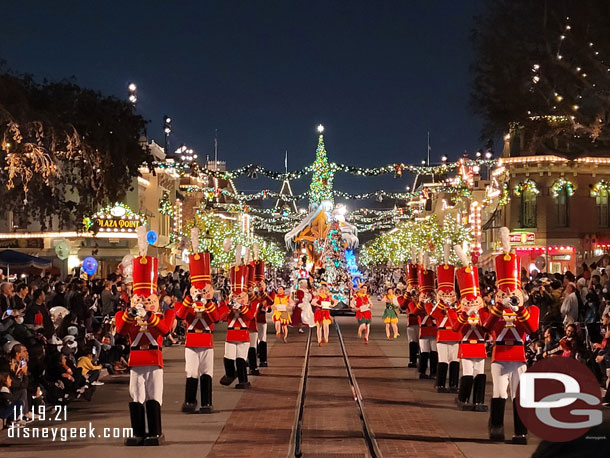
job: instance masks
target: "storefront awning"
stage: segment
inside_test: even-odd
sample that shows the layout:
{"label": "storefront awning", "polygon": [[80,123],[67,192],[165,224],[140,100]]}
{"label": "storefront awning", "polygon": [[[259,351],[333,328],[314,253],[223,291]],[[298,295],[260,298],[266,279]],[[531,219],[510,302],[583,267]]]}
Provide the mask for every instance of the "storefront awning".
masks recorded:
{"label": "storefront awning", "polygon": [[4,250],[0,252],[0,267],[19,268],[35,267],[41,269],[49,268],[52,264],[51,260],[30,255],[9,249],[10,250]]}

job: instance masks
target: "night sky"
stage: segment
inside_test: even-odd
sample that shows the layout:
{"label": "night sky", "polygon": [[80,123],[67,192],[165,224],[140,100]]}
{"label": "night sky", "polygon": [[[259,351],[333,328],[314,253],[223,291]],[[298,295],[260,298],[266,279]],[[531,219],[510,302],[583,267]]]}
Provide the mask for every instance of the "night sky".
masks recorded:
{"label": "night sky", "polygon": [[[456,159],[466,150],[474,152],[483,145],[479,138],[480,121],[469,108],[471,47],[468,37],[483,1],[228,1],[114,1],[92,2],[61,1],[15,2],[3,6],[0,56],[14,70],[52,79],[74,76],[79,84],[126,98],[129,81],[138,84],[138,111],[149,121],[148,136],[163,145],[162,116],[167,113],[173,120],[172,149],[185,142],[202,157],[213,152],[214,129],[219,130],[220,158],[232,169],[253,161],[277,170],[283,169],[284,150],[288,150],[290,170],[313,162],[317,137],[315,127],[321,122],[325,127],[325,140],[330,160],[367,167],[396,162],[419,163],[426,155],[427,131],[431,132],[432,160],[438,162],[443,154]],[[353,192],[381,188],[403,191],[408,179],[395,180],[389,175],[375,180],[338,176],[335,187]],[[240,181],[240,190],[248,191],[267,186],[261,181]]]}

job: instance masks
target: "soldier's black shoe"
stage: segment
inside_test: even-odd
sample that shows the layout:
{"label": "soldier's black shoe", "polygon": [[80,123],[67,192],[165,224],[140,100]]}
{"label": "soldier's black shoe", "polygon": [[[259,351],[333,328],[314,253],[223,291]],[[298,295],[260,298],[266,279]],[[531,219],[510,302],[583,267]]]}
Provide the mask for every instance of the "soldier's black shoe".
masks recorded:
{"label": "soldier's black shoe", "polygon": [[436,392],[439,393],[449,393],[449,389],[443,386],[436,386]]}
{"label": "soldier's black shoe", "polygon": [[513,444],[522,445],[527,445],[527,436],[525,435],[514,435],[512,438],[512,442]]}
{"label": "soldier's black shoe", "polygon": [[473,411],[474,409],[474,405],[467,402],[463,402],[458,399],[456,399],[456,403],[459,411]]}
{"label": "soldier's black shoe", "polygon": [[142,445],[146,434],[145,429],[145,408],[142,403],[134,402],[130,402],[129,406],[133,437],[125,438],[124,445],[129,446],[137,446]]}
{"label": "soldier's black shoe", "polygon": [[249,389],[251,385],[249,381],[248,383],[247,381],[245,382],[241,382],[236,384],[235,388],[238,389]]}
{"label": "soldier's black shoe", "polygon": [[231,385],[237,377],[235,362],[235,360],[227,359],[229,358],[224,358],[225,374],[220,380],[220,384],[227,386]]}
{"label": "soldier's black shoe", "polygon": [[201,414],[209,414],[214,413],[213,406],[211,405],[205,405],[200,407],[199,412]]}
{"label": "soldier's black shoe", "polygon": [[262,361],[259,363],[259,367],[268,367],[268,365],[266,361]]}
{"label": "soldier's black shoe", "polygon": [[258,376],[260,375],[260,371],[257,369],[250,369],[249,371],[249,375]]}
{"label": "soldier's black shoe", "polygon": [[420,373],[419,375],[419,379],[432,379],[433,377],[424,373]]}
{"label": "soldier's black shoe", "polygon": [[143,445],[148,446],[156,446],[161,445],[164,441],[164,436],[162,432],[161,413],[161,407],[158,401],[154,400],[146,401],[146,412],[148,423],[148,432],[143,442]]}
{"label": "soldier's black shoe", "polygon": [[484,404],[475,404],[473,410],[479,412],[487,412],[488,410],[488,406]]}
{"label": "soldier's black shoe", "polygon": [[418,367],[416,362],[409,362],[407,367],[410,368],[416,368]]}
{"label": "soldier's black shoe", "polygon": [[504,416],[506,399],[500,398],[492,398],[491,401],[490,416],[488,425],[489,431],[489,437],[491,441],[504,442],[505,438],[504,431]]}
{"label": "soldier's black shoe", "polygon": [[196,404],[192,403],[188,403],[184,402],[182,406],[182,412],[187,413],[194,413],[196,410]]}

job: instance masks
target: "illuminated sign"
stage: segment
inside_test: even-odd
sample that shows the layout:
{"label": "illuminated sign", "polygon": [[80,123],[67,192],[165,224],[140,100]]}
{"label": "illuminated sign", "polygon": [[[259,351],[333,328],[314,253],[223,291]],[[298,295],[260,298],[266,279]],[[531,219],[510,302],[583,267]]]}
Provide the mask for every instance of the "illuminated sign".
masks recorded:
{"label": "illuminated sign", "polygon": [[535,233],[531,232],[509,232],[510,245],[531,245],[535,243]]}
{"label": "illuminated sign", "polygon": [[146,223],[146,219],[143,215],[133,212],[126,204],[116,203],[115,204],[102,209],[89,218],[85,218],[83,223],[87,231],[98,232],[135,232],[139,226]]}

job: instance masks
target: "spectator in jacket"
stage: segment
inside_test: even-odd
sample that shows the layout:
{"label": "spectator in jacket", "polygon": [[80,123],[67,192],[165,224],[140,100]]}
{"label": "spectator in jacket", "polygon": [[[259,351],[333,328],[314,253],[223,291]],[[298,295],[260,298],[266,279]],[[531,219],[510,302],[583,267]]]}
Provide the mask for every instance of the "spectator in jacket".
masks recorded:
{"label": "spectator in jacket", "polygon": [[565,291],[565,296],[563,302],[561,306],[561,312],[564,325],[566,325],[578,321],[578,311],[579,313],[578,300],[576,294],[576,285],[571,282],[566,285]]}
{"label": "spectator in jacket", "polygon": [[0,286],[0,314],[4,314],[8,308],[9,309],[14,308],[14,288],[12,283],[7,282],[3,282]]}
{"label": "spectator in jacket", "polygon": [[101,315],[106,316],[114,316],[119,298],[119,294],[114,294],[112,290],[113,284],[109,279],[104,282],[104,288],[101,293]]}

